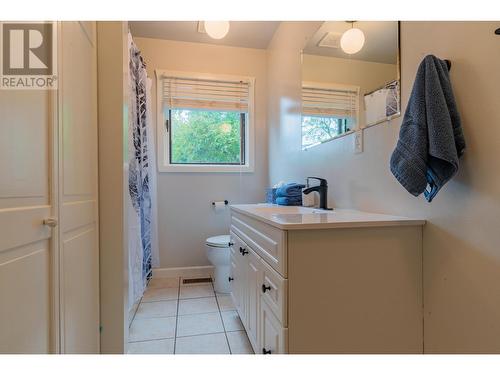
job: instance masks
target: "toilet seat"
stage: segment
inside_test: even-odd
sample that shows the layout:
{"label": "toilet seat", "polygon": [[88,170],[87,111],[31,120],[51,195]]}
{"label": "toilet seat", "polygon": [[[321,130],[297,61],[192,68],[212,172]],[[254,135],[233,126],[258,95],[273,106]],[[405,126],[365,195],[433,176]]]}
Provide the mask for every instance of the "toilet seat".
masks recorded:
{"label": "toilet seat", "polygon": [[230,237],[229,235],[218,235],[220,236],[215,236],[207,238],[206,241],[206,245],[211,247],[222,248],[227,248],[229,247]]}

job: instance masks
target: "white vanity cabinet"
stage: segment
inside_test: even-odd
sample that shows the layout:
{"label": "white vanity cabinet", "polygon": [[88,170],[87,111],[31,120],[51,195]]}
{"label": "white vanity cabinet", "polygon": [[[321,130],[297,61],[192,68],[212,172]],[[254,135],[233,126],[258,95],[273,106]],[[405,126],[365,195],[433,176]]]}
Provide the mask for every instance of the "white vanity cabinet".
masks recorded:
{"label": "white vanity cabinet", "polygon": [[255,352],[268,354],[275,353],[285,353],[285,328],[286,320],[282,319],[278,320],[275,315],[282,316],[285,311],[283,304],[278,301],[283,299],[285,279],[281,278],[276,272],[272,270],[260,256],[232,230],[231,235],[231,296],[245,328],[249,339]]}
{"label": "white vanity cabinet", "polygon": [[231,296],[256,354],[306,353],[422,353],[422,228],[424,221],[390,216],[340,210],[319,218],[311,209],[277,208],[278,213],[274,213],[274,206],[256,205],[232,205],[231,230]]}

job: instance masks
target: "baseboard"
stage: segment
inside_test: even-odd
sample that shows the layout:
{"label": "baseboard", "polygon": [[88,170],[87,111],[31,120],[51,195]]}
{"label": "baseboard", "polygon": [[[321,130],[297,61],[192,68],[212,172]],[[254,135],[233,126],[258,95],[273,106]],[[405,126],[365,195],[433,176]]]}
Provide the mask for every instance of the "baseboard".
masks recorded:
{"label": "baseboard", "polygon": [[153,268],[153,278],[184,277],[182,278],[205,277],[213,277],[213,266],[196,266],[192,267],[186,267],[164,268]]}

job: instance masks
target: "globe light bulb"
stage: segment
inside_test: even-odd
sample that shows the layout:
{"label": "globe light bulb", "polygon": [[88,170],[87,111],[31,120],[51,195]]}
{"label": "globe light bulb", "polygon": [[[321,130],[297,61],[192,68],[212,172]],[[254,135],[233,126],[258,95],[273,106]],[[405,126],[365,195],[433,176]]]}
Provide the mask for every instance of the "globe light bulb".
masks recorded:
{"label": "globe light bulb", "polygon": [[343,33],[341,38],[340,43],[342,49],[345,53],[350,54],[354,54],[360,51],[364,45],[365,39],[364,33],[360,29],[356,28],[352,28]]}
{"label": "globe light bulb", "polygon": [[205,29],[207,33],[211,38],[216,39],[220,39],[224,38],[227,34],[229,30],[229,21],[205,21],[204,23]]}

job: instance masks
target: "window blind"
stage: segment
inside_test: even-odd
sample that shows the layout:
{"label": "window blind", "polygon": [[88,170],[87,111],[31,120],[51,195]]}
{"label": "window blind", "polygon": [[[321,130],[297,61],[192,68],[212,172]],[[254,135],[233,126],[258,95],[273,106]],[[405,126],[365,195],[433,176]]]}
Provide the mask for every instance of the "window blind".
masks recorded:
{"label": "window blind", "polygon": [[359,98],[359,90],[356,88],[332,88],[314,87],[313,85],[303,84],[302,89],[302,114],[313,116],[325,116],[348,117],[357,119]]}
{"label": "window blind", "polygon": [[248,112],[250,86],[249,82],[239,81],[230,81],[177,77],[169,77],[167,76],[163,78],[163,97],[164,105],[172,109],[176,108],[191,109],[206,109],[244,112]]}

